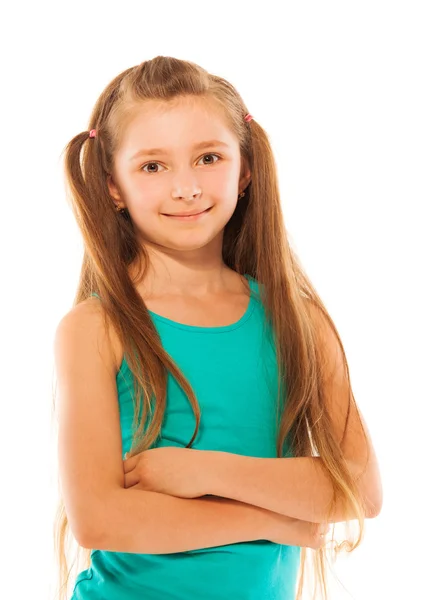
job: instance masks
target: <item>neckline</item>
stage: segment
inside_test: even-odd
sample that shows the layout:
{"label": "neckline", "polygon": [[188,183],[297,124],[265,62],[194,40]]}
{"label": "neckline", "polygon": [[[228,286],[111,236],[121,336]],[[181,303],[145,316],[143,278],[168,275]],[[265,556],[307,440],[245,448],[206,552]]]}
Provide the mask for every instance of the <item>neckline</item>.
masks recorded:
{"label": "neckline", "polygon": [[249,302],[246,310],[239,320],[232,324],[221,326],[195,326],[182,323],[167,318],[148,309],[149,314],[151,315],[153,319],[164,323],[175,328],[193,332],[212,333],[227,332],[236,329],[244,324],[248,320],[254,309],[255,305],[253,298],[253,281],[250,275],[244,273],[244,276],[248,282],[250,290]]}

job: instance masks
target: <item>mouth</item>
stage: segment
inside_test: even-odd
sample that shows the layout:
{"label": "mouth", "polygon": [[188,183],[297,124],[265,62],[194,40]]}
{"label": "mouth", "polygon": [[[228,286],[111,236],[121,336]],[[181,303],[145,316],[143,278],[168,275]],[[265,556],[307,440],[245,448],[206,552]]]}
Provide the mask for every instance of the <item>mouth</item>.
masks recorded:
{"label": "mouth", "polygon": [[209,207],[209,208],[199,213],[191,215],[175,215],[165,214],[163,215],[173,219],[185,221],[191,221],[196,220],[207,214],[214,207]]}

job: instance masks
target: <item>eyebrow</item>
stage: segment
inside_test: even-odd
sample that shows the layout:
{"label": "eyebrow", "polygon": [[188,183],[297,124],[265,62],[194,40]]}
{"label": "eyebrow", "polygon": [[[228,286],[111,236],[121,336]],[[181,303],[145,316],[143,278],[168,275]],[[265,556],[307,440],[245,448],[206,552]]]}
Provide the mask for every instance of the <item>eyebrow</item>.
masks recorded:
{"label": "eyebrow", "polygon": [[[131,161],[138,157],[142,155],[147,156],[163,155],[167,153],[167,149],[157,148],[150,149],[142,149],[136,152],[130,159]],[[207,140],[209,141],[204,141],[194,145],[193,148],[196,149],[200,149],[208,147],[213,147],[220,146],[229,148],[229,145],[222,141],[218,140]]]}

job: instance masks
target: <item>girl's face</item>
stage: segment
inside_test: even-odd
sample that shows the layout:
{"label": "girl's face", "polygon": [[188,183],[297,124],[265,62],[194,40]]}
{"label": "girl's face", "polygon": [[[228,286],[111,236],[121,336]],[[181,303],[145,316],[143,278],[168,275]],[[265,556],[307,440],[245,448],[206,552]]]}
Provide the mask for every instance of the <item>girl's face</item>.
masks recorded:
{"label": "girl's face", "polygon": [[[213,248],[218,247],[216,237],[223,239],[223,229],[235,210],[239,194],[249,183],[251,174],[247,167],[241,174],[241,157],[238,141],[228,128],[218,110],[202,99],[180,98],[175,102],[160,103],[155,101],[146,103],[128,126],[115,157],[113,175],[109,177],[108,184],[110,193],[119,206],[127,208],[143,242],[153,246],[182,251],[204,248],[214,240]],[[167,216],[190,212],[198,212],[209,209],[206,213],[195,219],[180,219]]]}

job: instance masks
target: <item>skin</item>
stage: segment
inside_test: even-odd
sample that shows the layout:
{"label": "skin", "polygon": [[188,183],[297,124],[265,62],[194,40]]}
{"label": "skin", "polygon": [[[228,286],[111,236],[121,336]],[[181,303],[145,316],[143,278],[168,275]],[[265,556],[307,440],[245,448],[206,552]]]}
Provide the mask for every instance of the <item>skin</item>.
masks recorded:
{"label": "skin", "polygon": [[[152,267],[142,282],[137,283],[137,288],[144,299],[159,299],[164,297],[182,302],[192,299],[211,305],[218,296],[222,302],[225,297],[230,305],[230,295],[244,293],[239,275],[226,267],[222,259],[223,230],[235,210],[239,195],[250,182],[251,172],[247,163],[242,160],[238,141],[228,127],[222,114],[210,101],[196,98],[181,98],[171,102],[150,101],[142,105],[125,132],[115,157],[113,173],[108,180],[108,187],[116,206],[126,207],[149,255]],[[165,214],[204,209],[213,206],[209,214],[198,220],[184,222],[168,218]],[[195,150],[193,144],[212,139],[223,140],[229,147],[211,146]],[[144,155],[132,160],[132,156],[141,149],[158,148],[165,148],[167,152],[152,156]],[[130,267],[131,277],[136,271],[136,264]]]}
{"label": "skin", "polygon": [[[183,98],[171,103],[150,102],[142,106],[131,122],[116,153],[113,173],[108,181],[109,191],[116,205],[128,209],[135,227],[148,252],[152,267],[137,288],[144,299],[156,300],[166,298],[168,303],[175,305],[177,314],[194,299],[192,306],[214,306],[216,297],[220,298],[219,312],[231,311],[234,296],[241,293],[240,276],[226,267],[222,259],[223,230],[236,208],[239,193],[246,188],[251,178],[250,166],[241,159],[239,145],[216,106],[199,99]],[[221,481],[225,482],[226,465],[216,453],[173,447],[147,450],[124,461],[125,487],[136,487],[189,498],[216,493],[210,473],[216,472],[212,465],[223,464]],[[309,458],[302,474],[291,474],[292,481],[309,481],[314,473],[316,482],[314,489],[320,489],[323,505],[332,489],[313,469]],[[168,218],[165,214],[204,209],[213,206],[209,214],[198,220],[183,222]],[[268,463],[268,485],[283,479],[281,468],[301,459]],[[194,151],[193,144],[212,139],[223,140],[229,147],[209,147]],[[134,160],[130,158],[142,148],[166,148],[167,152],[154,156],[141,156]],[[237,462],[235,472],[241,477],[243,463],[248,470],[252,462],[248,457],[234,456]],[[245,470],[244,484],[245,495],[251,497],[251,471]],[[299,504],[296,498],[284,498],[284,514],[290,514],[289,502],[295,507]],[[310,493],[306,488],[303,492],[305,505]],[[264,463],[253,462],[261,473]],[[235,478],[231,476],[227,489],[235,484]],[[309,518],[307,506],[300,518]],[[233,490],[227,497],[236,498]]]}
{"label": "skin", "polygon": [[[131,122],[116,153],[113,172],[108,181],[109,191],[116,205],[127,208],[136,229],[149,255],[151,268],[142,282],[137,283],[137,288],[149,308],[155,309],[154,302],[166,301],[175,307],[176,314],[181,314],[187,306],[191,315],[200,305],[210,310],[219,299],[218,313],[226,313],[231,323],[237,319],[230,314],[236,297],[245,293],[239,274],[227,268],[222,259],[223,232],[237,205],[239,193],[245,190],[251,179],[251,172],[248,164],[241,157],[238,141],[227,125],[222,114],[208,101],[190,98],[183,98],[171,103],[148,102],[142,106]],[[200,497],[214,492],[211,475],[218,453],[182,448],[167,447],[147,450],[124,460],[125,488],[133,487],[188,498]],[[182,222],[168,218],[165,214],[204,209],[213,206],[209,214],[198,220]],[[194,150],[195,143],[213,139],[222,140],[228,147],[212,146]],[[168,150],[154,156],[144,155],[131,159],[138,150],[159,147]],[[135,281],[136,265],[129,270]],[[206,310],[198,317],[203,321]]]}
{"label": "skin", "polygon": [[[246,293],[239,274],[228,268],[222,261],[223,230],[235,210],[239,195],[250,182],[251,172],[247,164],[242,160],[238,141],[227,125],[220,111],[208,101],[191,98],[181,98],[176,101],[164,103],[153,101],[143,104],[127,128],[115,155],[112,175],[108,179],[108,188],[116,206],[127,208],[140,238],[149,255],[151,267],[141,282],[135,280],[138,264],[130,265],[129,270],[138,291],[149,308],[179,321],[188,313],[191,324],[210,326],[209,320],[227,318],[229,323],[236,321],[245,311]],[[148,450],[124,460],[125,486],[160,492],[187,498],[199,497],[208,493],[209,482],[206,476],[205,462],[212,459],[211,453],[171,447]],[[209,208],[213,210],[204,218],[192,221],[176,221],[164,215]],[[132,159],[139,149],[163,148],[167,151],[152,156],[142,155]],[[213,145],[196,150],[193,145],[207,140],[222,140],[228,147]]]}

